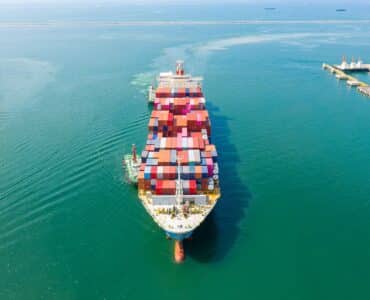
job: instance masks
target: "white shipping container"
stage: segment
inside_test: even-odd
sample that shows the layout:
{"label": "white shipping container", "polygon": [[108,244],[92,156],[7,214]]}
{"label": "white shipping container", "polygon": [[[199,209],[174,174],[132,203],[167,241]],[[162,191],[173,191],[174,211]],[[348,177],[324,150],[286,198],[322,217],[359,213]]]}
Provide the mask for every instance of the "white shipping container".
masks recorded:
{"label": "white shipping container", "polygon": [[190,137],[188,139],[188,147],[189,149],[194,147],[193,143],[193,139],[194,138]]}
{"label": "white shipping container", "polygon": [[153,195],[152,197],[152,201],[153,205],[176,205],[176,198],[175,196],[157,195]]}
{"label": "white shipping container", "polygon": [[200,153],[199,149],[195,149],[193,154],[194,156],[194,162],[199,163],[201,162]]}
{"label": "white shipping container", "polygon": [[166,148],[166,144],[167,138],[162,138],[160,142],[160,147],[161,149],[165,149]]}
{"label": "white shipping container", "polygon": [[184,201],[189,201],[191,203],[195,203],[197,205],[207,205],[208,203],[208,197],[205,195],[185,195],[184,197]]}
{"label": "white shipping container", "polygon": [[188,153],[189,162],[194,162],[194,151],[193,150],[189,150]]}
{"label": "white shipping container", "polygon": [[163,179],[164,175],[163,177],[163,173],[164,169],[163,166],[158,166],[157,169],[157,178],[159,179]]}
{"label": "white shipping container", "polygon": [[188,148],[187,143],[187,138],[182,138],[182,147],[183,149],[187,149]]}

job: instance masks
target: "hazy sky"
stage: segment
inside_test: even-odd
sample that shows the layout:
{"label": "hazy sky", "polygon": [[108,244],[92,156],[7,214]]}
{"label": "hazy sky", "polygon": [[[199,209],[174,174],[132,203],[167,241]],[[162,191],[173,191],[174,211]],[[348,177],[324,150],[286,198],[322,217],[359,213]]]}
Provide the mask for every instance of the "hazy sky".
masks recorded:
{"label": "hazy sky", "polygon": [[232,3],[260,4],[273,4],[277,5],[290,4],[298,5],[303,4],[332,4],[338,6],[338,4],[346,4],[350,5],[359,4],[370,4],[370,0],[229,0],[231,1],[223,0],[0,0],[0,4],[36,4],[34,3],[43,4],[56,4],[71,3],[75,4],[82,3],[97,4],[95,3],[104,4],[110,3],[131,4],[156,4],[160,3],[177,4],[184,4],[189,3],[193,4],[212,3],[222,4],[223,3],[227,4]]}

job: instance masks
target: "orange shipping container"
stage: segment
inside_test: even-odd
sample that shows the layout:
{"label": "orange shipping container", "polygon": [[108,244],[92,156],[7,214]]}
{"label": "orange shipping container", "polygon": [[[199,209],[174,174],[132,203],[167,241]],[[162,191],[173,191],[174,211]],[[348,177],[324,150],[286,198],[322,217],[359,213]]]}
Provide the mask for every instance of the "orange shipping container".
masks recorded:
{"label": "orange shipping container", "polygon": [[186,106],[187,102],[187,99],[185,98],[175,98],[174,100],[174,104],[175,108],[177,106]]}
{"label": "orange shipping container", "polygon": [[216,150],[215,145],[211,144],[209,146],[208,144],[205,148],[205,151],[215,151]]}
{"label": "orange shipping container", "polygon": [[185,115],[175,115],[174,120],[175,118],[175,126],[178,127],[187,127],[187,116]]}
{"label": "orange shipping container", "polygon": [[156,91],[156,97],[161,98],[166,97],[170,97],[171,93],[171,92],[170,88],[162,87],[158,87]]}
{"label": "orange shipping container", "polygon": [[154,127],[155,126],[156,118],[153,117],[149,119],[149,127]]}
{"label": "orange shipping container", "polygon": [[195,166],[195,178],[197,179],[201,179],[202,177],[202,166]]}
{"label": "orange shipping container", "polygon": [[209,151],[205,151],[204,153],[204,157],[207,158],[212,158],[212,153]]}
{"label": "orange shipping container", "polygon": [[149,151],[154,151],[155,149],[155,145],[146,145],[145,148],[146,151],[151,152]]}
{"label": "orange shipping container", "polygon": [[168,139],[168,148],[171,149],[176,149],[177,141],[175,137],[171,137],[169,138]]}
{"label": "orange shipping container", "polygon": [[180,160],[181,165],[187,165],[189,161],[188,154],[188,150],[181,150],[176,153],[178,153],[178,157]]}
{"label": "orange shipping container", "polygon": [[169,165],[170,161],[170,150],[161,149],[158,153],[158,161],[159,165]]}
{"label": "orange shipping container", "polygon": [[184,88],[178,88],[176,92],[179,98],[180,97],[185,97],[186,95],[186,89]]}

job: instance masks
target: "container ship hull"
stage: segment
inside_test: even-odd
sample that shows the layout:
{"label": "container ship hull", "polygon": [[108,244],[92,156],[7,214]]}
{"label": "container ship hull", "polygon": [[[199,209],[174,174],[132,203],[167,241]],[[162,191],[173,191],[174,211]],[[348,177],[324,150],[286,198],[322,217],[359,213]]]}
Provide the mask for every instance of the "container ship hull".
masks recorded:
{"label": "container ship hull", "polygon": [[180,242],[185,239],[190,237],[194,230],[200,225],[215,206],[220,196],[218,157],[216,147],[211,141],[211,123],[201,85],[201,78],[185,74],[182,61],[177,61],[176,73],[159,73],[157,88],[151,90],[151,99],[154,105],[148,125],[148,135],[145,147],[141,154],[141,162],[138,172],[137,180],[138,184],[138,195],[145,208],[152,218],[166,233],[168,237]]}

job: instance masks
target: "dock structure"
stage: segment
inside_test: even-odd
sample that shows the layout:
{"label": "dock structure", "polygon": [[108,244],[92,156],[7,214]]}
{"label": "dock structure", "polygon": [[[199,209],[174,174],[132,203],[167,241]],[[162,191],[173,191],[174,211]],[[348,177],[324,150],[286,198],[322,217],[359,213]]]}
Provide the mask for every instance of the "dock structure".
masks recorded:
{"label": "dock structure", "polygon": [[359,92],[369,97],[370,97],[370,86],[366,86],[362,87],[358,87]]}
{"label": "dock structure", "polygon": [[364,64],[361,59],[358,59],[357,63],[353,57],[351,63],[348,63],[345,56],[343,56],[342,61],[343,62],[339,65],[335,65],[335,67],[343,71],[348,72],[369,72],[370,70],[370,64]]}
{"label": "dock structure", "polygon": [[[354,87],[356,87],[359,92],[369,97],[370,97],[370,86],[366,83],[359,80],[357,78],[346,73],[348,70],[340,68],[338,66],[326,64],[327,63],[323,63],[322,68],[325,70],[327,70],[333,74],[334,74],[337,79],[341,80],[345,80],[349,86]],[[361,65],[364,66],[369,66],[369,69],[366,69],[369,73],[370,69],[370,65]]]}

